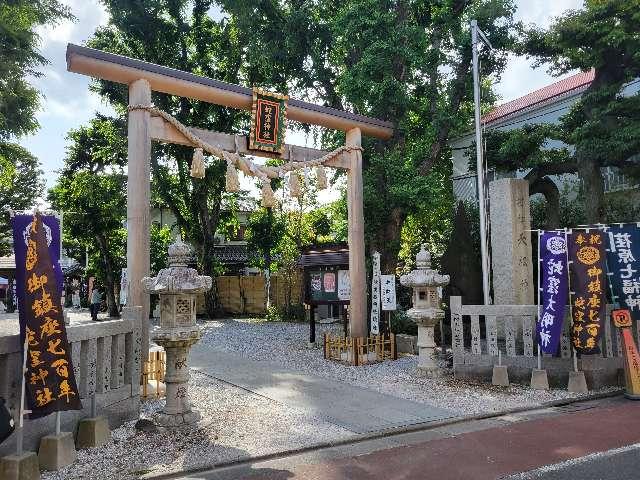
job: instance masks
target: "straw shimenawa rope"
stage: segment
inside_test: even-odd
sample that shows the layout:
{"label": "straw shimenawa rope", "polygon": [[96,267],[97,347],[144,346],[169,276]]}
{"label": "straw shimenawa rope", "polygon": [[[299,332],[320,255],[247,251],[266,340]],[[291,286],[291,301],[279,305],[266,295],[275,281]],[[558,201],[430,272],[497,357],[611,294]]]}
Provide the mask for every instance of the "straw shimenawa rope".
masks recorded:
{"label": "straw shimenawa rope", "polygon": [[[281,178],[285,173],[307,168],[318,167],[335,158],[344,153],[348,153],[354,151],[362,151],[361,146],[342,146],[319,158],[303,161],[291,161],[280,166],[268,166],[258,165],[234,152],[228,152],[210,144],[191,132],[186,126],[169,114],[155,107],[148,105],[137,104],[128,106],[128,110],[145,110],[154,115],[161,117],[171,124],[191,142],[196,148],[200,148],[212,155],[226,161],[228,166],[239,169],[245,174],[259,178],[264,181],[273,178]],[[232,180],[230,186],[235,187],[235,181]]]}

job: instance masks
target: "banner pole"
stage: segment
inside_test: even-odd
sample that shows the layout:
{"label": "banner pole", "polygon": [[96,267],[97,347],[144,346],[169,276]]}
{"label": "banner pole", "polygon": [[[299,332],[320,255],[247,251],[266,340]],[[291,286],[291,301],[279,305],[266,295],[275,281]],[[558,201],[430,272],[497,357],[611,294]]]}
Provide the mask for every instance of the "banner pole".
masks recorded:
{"label": "banner pole", "polygon": [[[537,230],[538,240],[537,244],[538,250],[538,267],[537,272],[538,306],[538,317],[537,321],[540,322],[541,312],[541,295],[542,291],[541,286],[541,272],[542,266],[541,249],[541,242],[542,230]],[[537,369],[542,371],[541,364],[541,346],[540,335],[536,335],[538,336],[537,343]]]}
{"label": "banner pole", "polygon": [[[573,321],[572,306],[572,302],[571,277],[570,271],[567,272],[569,291],[569,313],[571,321],[570,325],[572,325]],[[577,352],[575,348],[570,338],[573,361],[573,366],[574,372],[578,372],[577,356]],[[567,267],[569,270],[570,262],[569,258],[568,237],[568,232],[566,227],[564,228],[565,240],[565,246],[567,262]]]}
{"label": "banner pole", "polygon": [[55,432],[56,436],[59,436],[60,435],[61,425],[61,413],[58,409],[58,411],[56,411],[55,424]]}
{"label": "banner pole", "polygon": [[21,380],[21,392],[19,409],[18,428],[16,442],[16,453],[19,458],[23,452],[23,430],[24,422],[23,418],[25,410],[24,407],[26,384],[26,380],[25,378],[27,357],[28,341],[26,334],[23,347],[23,356]]}

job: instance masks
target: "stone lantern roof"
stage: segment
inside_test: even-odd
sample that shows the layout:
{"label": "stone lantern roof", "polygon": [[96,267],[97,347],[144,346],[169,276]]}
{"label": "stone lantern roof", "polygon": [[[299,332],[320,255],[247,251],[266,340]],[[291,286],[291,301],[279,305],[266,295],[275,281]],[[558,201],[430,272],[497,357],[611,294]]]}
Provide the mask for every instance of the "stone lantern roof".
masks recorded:
{"label": "stone lantern roof", "polygon": [[426,248],[426,244],[422,244],[420,252],[416,256],[416,269],[409,273],[400,277],[400,282],[402,285],[414,288],[417,287],[432,287],[445,286],[449,284],[450,279],[450,275],[441,275],[435,270],[431,269],[431,255]]}
{"label": "stone lantern roof", "polygon": [[198,275],[197,270],[187,267],[187,263],[192,256],[190,247],[179,239],[168,247],[168,255],[169,267],[161,270],[156,277],[146,277],[142,279],[143,286],[145,291],[152,294],[176,294],[180,293],[189,294],[201,293],[209,290],[212,285],[212,277]]}

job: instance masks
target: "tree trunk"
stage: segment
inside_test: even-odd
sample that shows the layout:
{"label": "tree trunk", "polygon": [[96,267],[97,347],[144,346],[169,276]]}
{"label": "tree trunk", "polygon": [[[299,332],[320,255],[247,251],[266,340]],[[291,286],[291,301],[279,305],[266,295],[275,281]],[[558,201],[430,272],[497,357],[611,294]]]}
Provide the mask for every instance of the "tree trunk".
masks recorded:
{"label": "tree trunk", "polygon": [[102,257],[105,273],[105,293],[109,316],[115,318],[119,318],[120,316],[118,306],[115,297],[115,284],[113,270],[113,266],[108,249],[108,242],[106,237],[102,235],[96,235],[97,244]]}
{"label": "tree trunk", "polygon": [[400,235],[403,224],[407,214],[401,208],[394,208],[390,213],[383,228],[377,233],[375,242],[372,246],[372,250],[377,251],[381,254],[381,269],[383,274],[395,274],[398,261],[398,254],[400,247]]}
{"label": "tree trunk", "polygon": [[547,203],[545,227],[549,229],[558,228],[561,226],[560,212],[559,191],[555,183],[548,177],[545,176],[537,179],[530,183],[530,195],[538,193],[542,194],[544,196]]}
{"label": "tree trunk", "polygon": [[601,171],[598,162],[586,155],[577,155],[578,161],[578,174],[582,182],[582,193],[585,204],[586,219],[588,224],[606,223],[606,207],[604,193],[604,184]]}

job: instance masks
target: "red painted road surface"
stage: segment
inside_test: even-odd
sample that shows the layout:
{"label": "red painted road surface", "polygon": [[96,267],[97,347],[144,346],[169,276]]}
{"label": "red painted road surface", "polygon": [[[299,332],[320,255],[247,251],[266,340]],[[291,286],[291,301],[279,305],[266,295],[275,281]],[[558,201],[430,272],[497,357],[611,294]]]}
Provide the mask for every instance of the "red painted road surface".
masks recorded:
{"label": "red painted road surface", "polygon": [[473,432],[404,447],[399,447],[350,458],[338,459],[318,464],[293,466],[290,471],[277,470],[267,473],[268,469],[244,478],[254,480],[357,480],[361,479],[382,480],[419,479],[456,480],[489,480],[582,456],[640,442],[640,402],[628,402],[618,406],[599,408],[517,423],[508,426]]}

